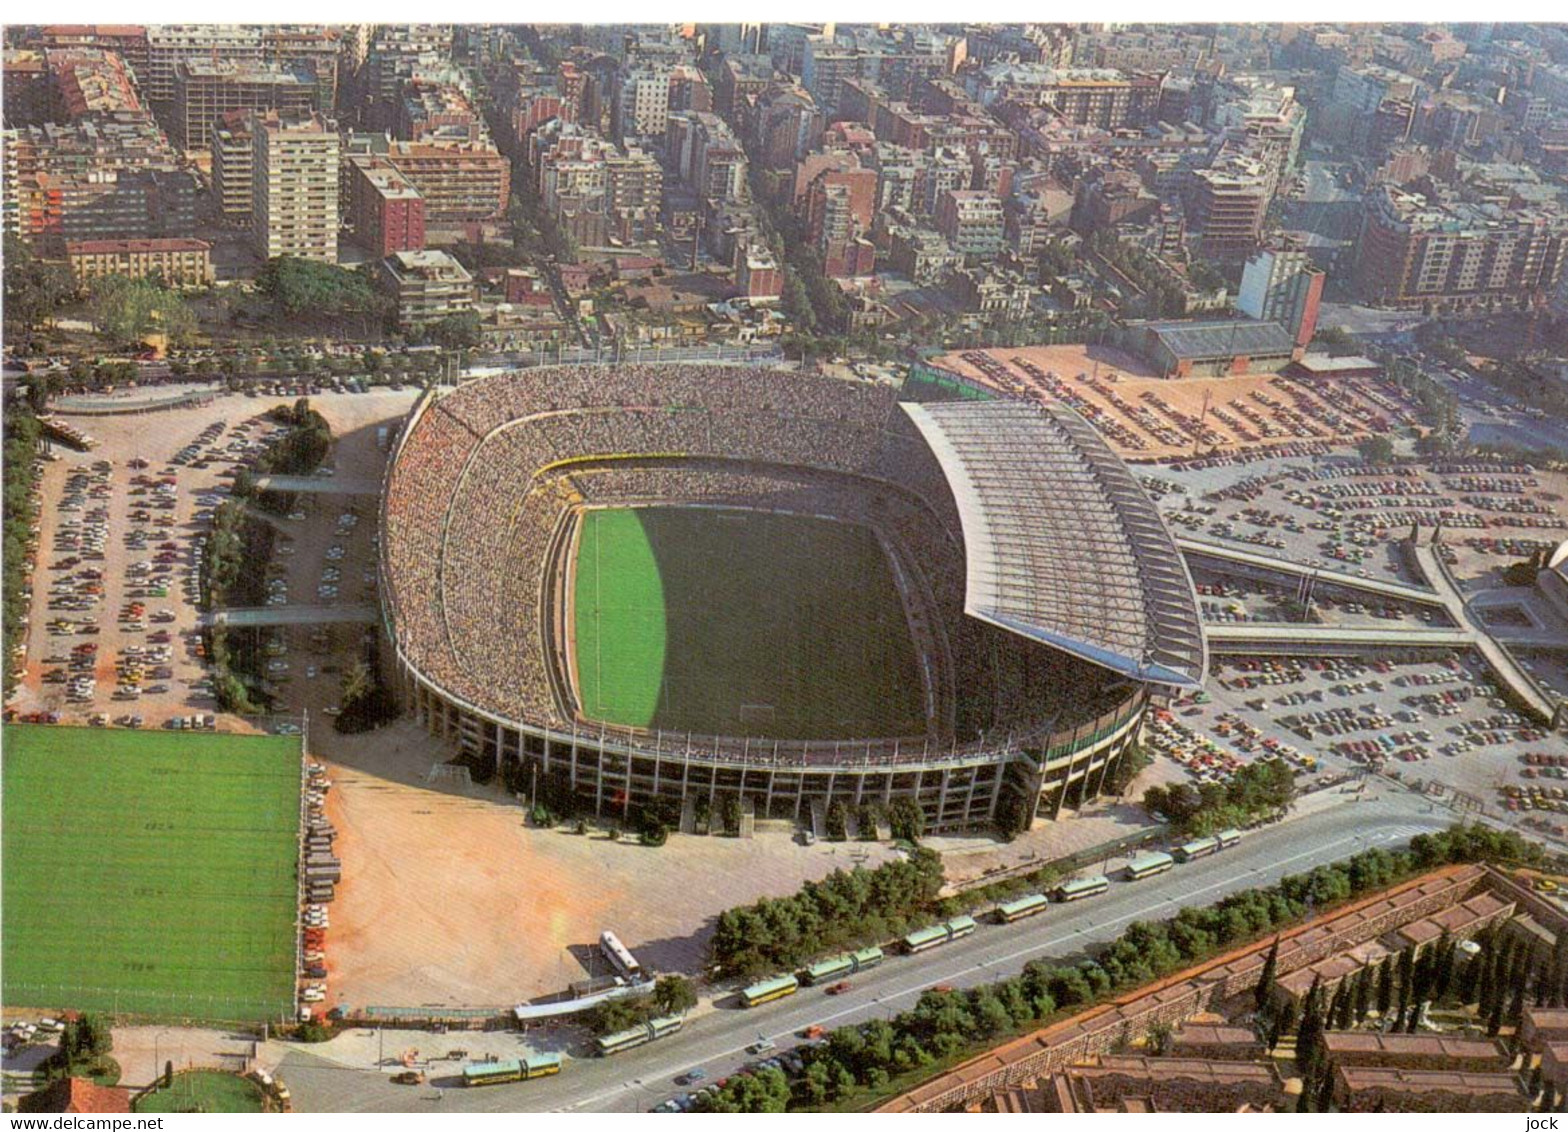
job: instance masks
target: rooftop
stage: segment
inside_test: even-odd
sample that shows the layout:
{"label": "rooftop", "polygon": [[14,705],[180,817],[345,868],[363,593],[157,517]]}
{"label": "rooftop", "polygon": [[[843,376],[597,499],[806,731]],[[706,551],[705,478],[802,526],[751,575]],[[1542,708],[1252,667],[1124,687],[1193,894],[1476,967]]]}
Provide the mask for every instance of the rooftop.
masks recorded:
{"label": "rooftop", "polygon": [[1159,514],[1127,467],[1080,417],[1062,406],[1010,401],[976,401],[902,405],[940,461],[959,509],[967,555],[965,610],[970,616],[1049,645],[1138,680],[1184,686],[1200,684],[1207,662],[1191,579]]}
{"label": "rooftop", "polygon": [[1154,334],[1165,348],[1178,358],[1206,359],[1239,356],[1254,357],[1291,354],[1294,347],[1290,334],[1277,323],[1241,319],[1206,322],[1170,321],[1144,323],[1143,328]]}

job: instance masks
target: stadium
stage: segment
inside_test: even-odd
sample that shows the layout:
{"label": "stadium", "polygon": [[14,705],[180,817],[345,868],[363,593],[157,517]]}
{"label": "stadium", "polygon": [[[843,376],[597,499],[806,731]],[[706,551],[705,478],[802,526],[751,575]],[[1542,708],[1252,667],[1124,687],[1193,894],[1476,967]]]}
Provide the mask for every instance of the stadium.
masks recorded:
{"label": "stadium", "polygon": [[758,818],[820,824],[827,805],[916,801],[932,830],[995,824],[1020,829],[1100,793],[1153,698],[1201,681],[1207,661],[1191,581],[1170,536],[1134,477],[1085,422],[1066,409],[993,398],[902,402],[892,388],[752,366],[545,367],[487,377],[423,396],[410,412],[386,469],[379,585],[405,703],[430,730],[485,768],[559,785],[607,817],[662,797],[679,802],[683,821],[733,800]]}

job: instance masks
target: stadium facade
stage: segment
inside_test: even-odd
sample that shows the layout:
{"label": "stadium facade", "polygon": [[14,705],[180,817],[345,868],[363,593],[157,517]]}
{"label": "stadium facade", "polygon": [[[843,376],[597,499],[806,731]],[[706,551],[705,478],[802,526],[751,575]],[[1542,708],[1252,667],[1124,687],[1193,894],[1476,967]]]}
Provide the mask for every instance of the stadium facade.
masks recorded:
{"label": "stadium facade", "polygon": [[[488,769],[516,764],[563,784],[599,814],[622,816],[657,796],[678,798],[685,808],[737,796],[760,817],[819,822],[827,805],[915,799],[933,830],[1001,823],[1019,829],[1101,793],[1155,698],[1201,681],[1207,660],[1191,581],[1169,534],[1132,474],[1083,421],[1066,409],[1010,400],[902,403],[888,387],[751,367],[665,365],[541,368],[477,379],[453,391],[428,391],[411,411],[389,462],[383,494],[381,592],[405,704],[433,733]],[[835,518],[872,526],[890,559],[919,656],[927,716],[925,734],[841,739],[676,733],[612,725],[584,717],[575,686],[569,597],[575,539],[583,513],[592,507],[718,505]]]}

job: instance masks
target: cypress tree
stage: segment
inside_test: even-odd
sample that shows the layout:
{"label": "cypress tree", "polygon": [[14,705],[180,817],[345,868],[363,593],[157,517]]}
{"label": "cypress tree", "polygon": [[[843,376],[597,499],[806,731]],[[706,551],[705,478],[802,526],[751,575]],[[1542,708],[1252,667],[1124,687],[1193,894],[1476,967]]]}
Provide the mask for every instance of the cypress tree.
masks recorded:
{"label": "cypress tree", "polygon": [[1320,1076],[1318,1095],[1316,1099],[1317,1112],[1325,1113],[1330,1112],[1332,1108],[1334,1076],[1330,1068],[1326,1066]]}
{"label": "cypress tree", "polygon": [[1379,979],[1377,991],[1377,1007],[1380,1018],[1386,1018],[1392,1008],[1394,985],[1394,972],[1390,957],[1385,957],[1379,967]]}
{"label": "cypress tree", "polygon": [[1279,937],[1276,936],[1267,955],[1257,984],[1254,989],[1255,1009],[1261,1012],[1265,1007],[1272,993],[1276,977]]}
{"label": "cypress tree", "polygon": [[1354,991],[1355,1005],[1354,1003],[1355,1020],[1358,1025],[1364,1023],[1370,1010],[1373,988],[1373,972],[1371,966],[1364,966],[1357,974]]}
{"label": "cypress tree", "polygon": [[1435,973],[1431,990],[1431,996],[1434,1001],[1441,1001],[1448,996],[1452,988],[1457,952],[1457,943],[1445,929],[1439,941]]}

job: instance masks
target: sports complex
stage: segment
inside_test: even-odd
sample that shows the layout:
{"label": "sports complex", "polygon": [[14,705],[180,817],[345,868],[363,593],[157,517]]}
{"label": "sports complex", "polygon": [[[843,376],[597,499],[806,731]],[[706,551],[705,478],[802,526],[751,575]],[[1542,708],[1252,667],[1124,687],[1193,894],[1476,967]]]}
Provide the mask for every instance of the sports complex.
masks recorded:
{"label": "sports complex", "polygon": [[635,365],[527,369],[426,393],[410,412],[388,467],[382,501],[381,595],[407,704],[434,734],[500,770],[515,761],[565,786],[607,816],[663,795],[691,807],[732,797],[760,818],[813,821],[829,803],[917,801],[934,830],[1004,822],[1020,828],[1098,794],[1154,695],[1201,681],[1207,660],[1190,577],[1157,512],[1125,465],[1071,409],[993,397],[903,401],[891,387],[754,367]]}

